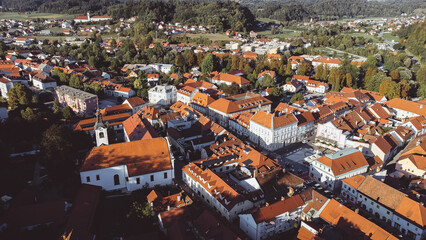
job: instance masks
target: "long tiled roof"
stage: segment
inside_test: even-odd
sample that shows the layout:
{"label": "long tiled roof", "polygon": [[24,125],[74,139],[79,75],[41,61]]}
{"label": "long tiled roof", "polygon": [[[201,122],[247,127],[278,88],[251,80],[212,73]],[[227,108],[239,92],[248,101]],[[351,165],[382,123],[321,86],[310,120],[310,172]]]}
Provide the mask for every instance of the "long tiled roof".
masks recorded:
{"label": "long tiled roof", "polygon": [[292,211],[304,205],[304,201],[302,199],[299,195],[296,195],[292,197],[287,199],[282,200],[270,205],[259,209],[253,213],[252,214],[253,217],[256,223],[260,223],[265,221],[274,219],[277,216],[287,212]]}
{"label": "long tiled roof", "polygon": [[265,127],[269,129],[278,129],[293,123],[297,123],[297,118],[292,114],[282,114],[282,115],[278,113],[268,113],[264,111],[258,111],[250,120]]}
{"label": "long tiled roof", "polygon": [[259,107],[259,105],[264,106],[272,103],[271,101],[257,94],[249,93],[245,93],[237,95],[225,98],[221,98],[215,101],[209,105],[209,108],[215,109],[221,112],[226,113],[232,113],[242,111],[249,109],[253,109]]}
{"label": "long tiled roof", "polygon": [[421,116],[426,116],[426,107],[424,107],[424,104],[419,103],[411,101],[405,100],[399,98],[395,98],[386,102],[385,103],[388,107],[398,109],[417,114]]}
{"label": "long tiled roof", "polygon": [[323,156],[316,160],[331,168],[334,175],[337,176],[357,169],[369,165],[367,161],[363,155],[360,151],[356,151],[353,149],[347,149],[334,153],[333,155],[329,155]]}
{"label": "long tiled roof", "polygon": [[[320,218],[333,225],[348,231],[347,234],[351,234],[351,235],[354,239],[361,238],[367,238],[373,240],[394,240],[398,239],[377,225],[373,223],[336,201],[337,200],[332,199],[326,206],[320,214]],[[361,233],[365,236],[356,236],[352,235],[356,233],[353,229],[360,231],[358,233]]]}
{"label": "long tiled roof", "polygon": [[239,85],[243,85],[251,83],[250,82],[250,81],[240,76],[233,75],[225,73],[220,73],[212,77],[213,80],[216,80],[229,82],[233,83],[234,82]]}
{"label": "long tiled roof", "polygon": [[164,138],[154,138],[152,139],[120,143],[96,147],[92,149],[86,158],[80,170],[82,172],[89,171],[123,165],[126,165],[129,176],[136,176],[172,169],[172,167],[168,144]]}

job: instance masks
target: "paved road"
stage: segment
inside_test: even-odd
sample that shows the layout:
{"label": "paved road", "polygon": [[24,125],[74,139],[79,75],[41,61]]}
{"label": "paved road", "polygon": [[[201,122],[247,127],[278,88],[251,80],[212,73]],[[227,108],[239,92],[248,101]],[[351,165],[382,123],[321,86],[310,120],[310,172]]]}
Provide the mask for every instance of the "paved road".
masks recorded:
{"label": "paved road", "polygon": [[343,51],[327,47],[324,47],[329,50],[338,52],[339,53],[348,54],[348,55],[356,58],[361,61],[366,61],[367,58],[365,57],[353,54]]}

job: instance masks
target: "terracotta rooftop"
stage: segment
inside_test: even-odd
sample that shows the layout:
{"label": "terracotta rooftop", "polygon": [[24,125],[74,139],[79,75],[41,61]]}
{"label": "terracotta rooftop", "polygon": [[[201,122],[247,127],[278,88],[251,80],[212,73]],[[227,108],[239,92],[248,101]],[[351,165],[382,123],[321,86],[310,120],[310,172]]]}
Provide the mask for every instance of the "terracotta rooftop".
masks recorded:
{"label": "terracotta rooftop", "polygon": [[359,185],[358,190],[361,193],[387,207],[394,210],[398,207],[405,195],[401,192],[378,180],[377,180],[370,176],[367,176],[361,184]]}
{"label": "terracotta rooftop", "polygon": [[409,112],[414,113],[421,116],[426,116],[426,107],[424,107],[424,104],[419,103],[411,101],[405,100],[399,98],[395,98],[386,102],[385,103],[388,107],[403,110]]}
{"label": "terracotta rooftop", "polygon": [[164,138],[153,138],[153,139],[128,142],[113,144],[105,146],[94,147],[87,156],[80,170],[82,172],[106,168],[123,165],[126,165],[129,176],[136,176],[172,169],[172,167],[168,144]]}
{"label": "terracotta rooftop", "polygon": [[397,213],[401,215],[415,223],[422,228],[424,228],[426,224],[426,208],[421,204],[407,197],[404,197],[401,201],[399,205],[395,210]]}
{"label": "terracotta rooftop", "polygon": [[268,113],[264,111],[259,111],[252,117],[250,121],[252,121],[260,125],[269,129],[278,129],[284,127],[293,123],[297,123],[297,118],[292,114],[269,113]]}
{"label": "terracotta rooftop", "polygon": [[272,103],[271,101],[257,94],[249,93],[242,93],[244,94],[235,95],[230,97],[224,98],[220,98],[209,105],[209,108],[212,108],[224,113],[233,113],[242,111],[246,111],[247,109],[251,109],[258,108],[260,104],[262,106],[267,105]]}
{"label": "terracotta rooftop", "polygon": [[265,207],[259,209],[253,213],[252,214],[253,217],[256,223],[258,224],[262,222],[274,219],[275,217],[287,212],[293,211],[300,207],[304,205],[304,201],[302,199],[299,195],[295,195],[295,196],[282,200]]}
{"label": "terracotta rooftop", "polygon": [[72,231],[70,240],[85,239],[92,239],[92,230],[91,228],[94,220],[97,207],[101,194],[102,188],[98,186],[94,186],[85,184],[82,184],[78,192],[76,197],[69,217],[64,230],[65,233],[69,233]]}
{"label": "terracotta rooftop", "polygon": [[216,80],[228,82],[232,83],[234,82],[239,85],[245,85],[250,83],[250,81],[240,76],[233,75],[225,73],[219,73],[211,78],[213,79],[211,80]]}
{"label": "terracotta rooftop", "polygon": [[142,98],[138,97],[133,97],[129,98],[126,100],[131,106],[132,107],[133,107],[145,104],[144,100]]}
{"label": "terracotta rooftop", "polygon": [[100,109],[100,113],[104,116],[117,114],[124,113],[131,113],[132,111],[131,107],[127,104],[119,104],[121,105],[117,105],[110,107],[105,108],[101,110]]}
{"label": "terracotta rooftop", "polygon": [[129,141],[133,141],[150,139],[158,137],[158,136],[155,130],[150,123],[146,119],[142,118],[140,113],[136,113],[129,118],[124,121],[123,122],[123,127],[129,139]]}
{"label": "terracotta rooftop", "polygon": [[[326,206],[320,215],[321,218],[330,224],[346,232],[347,236],[351,236],[357,239],[367,238],[373,240],[396,240],[398,239],[380,227],[373,223],[336,201],[337,200],[332,199]],[[357,236],[352,234],[360,233],[364,236]],[[355,232],[353,229],[359,230],[359,232]]]}
{"label": "terracotta rooftop", "polygon": [[199,105],[203,107],[207,107],[210,104],[215,101],[213,98],[206,94],[205,93],[197,92],[192,99],[192,103]]}
{"label": "terracotta rooftop", "polygon": [[359,151],[354,149],[346,149],[335,153],[331,155],[328,154],[317,159],[318,161],[331,168],[334,175],[337,176],[354,170],[369,165],[363,154]]}
{"label": "terracotta rooftop", "polygon": [[352,177],[344,179],[341,181],[343,182],[349,186],[355,189],[359,189],[358,188],[364,180],[365,178],[365,176],[361,175],[357,175]]}

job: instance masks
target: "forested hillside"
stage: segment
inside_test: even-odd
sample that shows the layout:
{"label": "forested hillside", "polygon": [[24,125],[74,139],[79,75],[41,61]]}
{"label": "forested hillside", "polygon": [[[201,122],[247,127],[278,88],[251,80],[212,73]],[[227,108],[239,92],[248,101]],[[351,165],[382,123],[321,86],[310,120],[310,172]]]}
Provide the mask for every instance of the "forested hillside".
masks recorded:
{"label": "forested hillside", "polygon": [[126,18],[136,16],[143,20],[151,20],[169,22],[178,22],[184,24],[196,24],[211,25],[220,31],[221,30],[232,29],[236,31],[241,31],[253,29],[255,22],[255,18],[248,8],[244,7],[237,3],[233,2],[204,2],[182,1],[169,2],[155,1],[129,2],[111,7],[108,13],[116,18],[122,17]]}
{"label": "forested hillside", "polygon": [[415,10],[426,9],[426,1],[417,0],[401,2],[381,2],[361,0],[353,0],[349,1],[339,0],[327,0],[325,1],[299,2],[287,2],[283,3],[277,2],[266,2],[256,3],[253,11],[257,17],[268,18],[284,21],[288,21],[295,20],[299,21],[303,20],[307,20],[311,18],[318,20],[331,20],[343,18],[364,17],[384,17],[399,16],[403,13],[412,14]]}

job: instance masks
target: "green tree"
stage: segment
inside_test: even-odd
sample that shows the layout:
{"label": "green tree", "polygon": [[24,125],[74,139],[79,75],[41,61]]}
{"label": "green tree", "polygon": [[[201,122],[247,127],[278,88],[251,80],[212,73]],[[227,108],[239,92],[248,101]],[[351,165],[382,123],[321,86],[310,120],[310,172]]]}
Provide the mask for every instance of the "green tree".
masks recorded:
{"label": "green tree", "polygon": [[270,90],[270,96],[277,98],[281,98],[283,96],[283,92],[282,88],[278,87],[272,87]]}
{"label": "green tree", "polygon": [[393,81],[398,81],[400,80],[400,76],[398,71],[394,70],[392,71],[391,71],[389,75]]}
{"label": "green tree", "polygon": [[69,86],[77,89],[83,89],[83,84],[80,78],[75,74],[74,73],[71,77],[69,82]]}
{"label": "green tree", "polygon": [[34,121],[37,117],[32,108],[28,107],[24,110],[23,108],[21,111],[21,117],[26,120],[29,121]]}
{"label": "green tree", "polygon": [[362,64],[362,67],[366,69],[368,68],[372,68],[372,69],[376,68],[377,64],[377,60],[376,57],[372,56],[368,56],[366,62]]}
{"label": "green tree", "polygon": [[276,34],[276,30],[275,26],[272,26],[271,31],[271,35],[275,35]]}
{"label": "green tree", "polygon": [[353,82],[352,75],[349,73],[347,73],[346,76],[346,86],[351,88],[353,86]]}
{"label": "green tree", "polygon": [[65,106],[62,111],[63,117],[68,120],[72,119],[76,116],[74,112],[69,106]]}
{"label": "green tree", "polygon": [[185,60],[183,56],[181,55],[183,54],[178,54],[175,59],[175,65],[180,68],[182,68],[185,64]]}
{"label": "green tree", "polygon": [[133,83],[135,89],[138,90],[143,88],[143,84],[141,79],[139,78],[137,78]]}
{"label": "green tree", "polygon": [[62,108],[57,98],[56,97],[53,103],[53,110],[54,114],[60,114],[58,113],[62,112]]}
{"label": "green tree", "polygon": [[201,67],[203,73],[209,73],[213,71],[214,65],[213,56],[210,52],[204,59]]}
{"label": "green tree", "polygon": [[264,74],[262,79],[261,82],[261,86],[265,88],[266,87],[273,87],[274,85],[274,81],[272,77],[271,78],[269,74]]}
{"label": "green tree", "polygon": [[65,127],[61,125],[54,124],[50,127],[42,134],[41,147],[41,152],[43,156],[42,161],[48,172],[49,176],[55,179],[64,179],[71,175],[74,165],[75,165],[73,161],[75,156],[72,142],[72,131]]}
{"label": "green tree", "polygon": [[150,204],[147,202],[142,203],[137,201],[134,201],[130,207],[130,209],[126,216],[128,219],[133,218],[139,220],[148,219],[152,219],[154,215],[154,212]]}
{"label": "green tree", "polygon": [[229,96],[235,95],[240,93],[241,91],[241,87],[240,89],[239,85],[234,82],[229,86],[225,87],[223,90],[226,95]]}
{"label": "green tree", "polygon": [[15,108],[19,106],[20,105],[25,106],[30,104],[32,99],[32,94],[31,90],[24,85],[19,83],[18,84],[14,84],[13,88],[11,88],[7,94],[8,98],[8,103],[11,108]]}
{"label": "green tree", "polygon": [[299,65],[297,72],[298,75],[308,75],[313,71],[313,67],[311,63],[309,62],[304,62],[300,64]]}
{"label": "green tree", "polygon": [[422,65],[420,69],[416,72],[416,79],[419,86],[417,90],[417,95],[423,98],[426,98],[426,65]]}
{"label": "green tree", "polygon": [[290,100],[291,103],[294,103],[301,100],[304,100],[304,98],[302,94],[300,93],[296,93],[295,96],[294,94]]}
{"label": "green tree", "polygon": [[318,80],[322,80],[322,78],[324,70],[324,65],[322,64],[320,64],[316,69],[315,73],[314,78]]}

